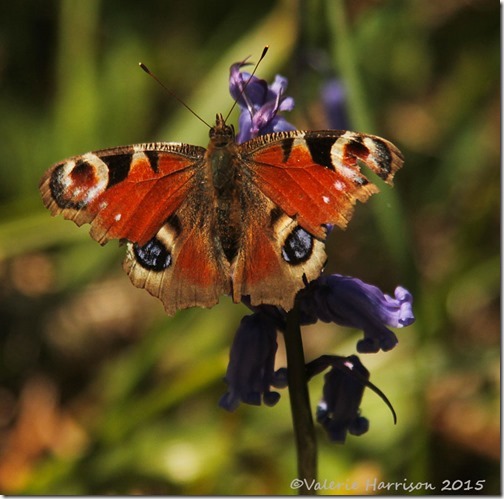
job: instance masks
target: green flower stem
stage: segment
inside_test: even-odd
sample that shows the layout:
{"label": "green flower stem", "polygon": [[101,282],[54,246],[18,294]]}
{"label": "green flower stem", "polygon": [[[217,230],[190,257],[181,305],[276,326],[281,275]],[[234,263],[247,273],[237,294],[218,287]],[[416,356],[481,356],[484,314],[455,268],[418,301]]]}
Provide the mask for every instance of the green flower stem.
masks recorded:
{"label": "green flower stem", "polygon": [[296,440],[298,479],[303,481],[303,485],[298,490],[299,495],[316,495],[313,485],[317,479],[317,447],[315,431],[312,415],[306,376],[304,353],[299,320],[299,311],[296,307],[287,314],[287,323],[284,337],[286,346],[288,387],[294,431]]}
{"label": "green flower stem", "polygon": [[332,28],[331,32],[333,36],[333,49],[336,60],[336,66],[339,70],[346,84],[348,104],[352,121],[356,128],[361,132],[372,133],[375,127],[373,118],[365,96],[366,95],[357,65],[357,58],[358,54],[355,53],[344,1],[342,0],[335,0],[327,3],[328,20]]}

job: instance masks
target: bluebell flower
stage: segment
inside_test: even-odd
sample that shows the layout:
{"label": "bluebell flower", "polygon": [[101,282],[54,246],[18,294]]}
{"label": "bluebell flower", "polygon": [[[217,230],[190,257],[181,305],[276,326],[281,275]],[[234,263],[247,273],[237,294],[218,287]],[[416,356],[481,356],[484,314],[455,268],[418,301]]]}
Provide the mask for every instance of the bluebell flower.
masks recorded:
{"label": "bluebell flower", "polygon": [[345,443],[347,433],[355,435],[361,435],[369,430],[369,421],[360,415],[360,407],[365,387],[369,379],[369,371],[363,366],[358,357],[350,356],[346,358],[340,357],[322,356],[330,360],[331,368],[324,378],[323,396],[317,407],[316,417],[318,422],[322,425],[331,440],[338,443]]}
{"label": "bluebell flower", "polygon": [[247,63],[245,61],[231,65],[229,83],[230,93],[237,102],[240,108],[238,132],[236,139],[239,144],[259,135],[275,132],[293,130],[297,129],[283,117],[277,113],[281,111],[291,111],[294,106],[294,99],[284,96],[287,85],[287,78],[277,75],[273,84],[269,86],[266,81],[241,70]]}
{"label": "bluebell flower", "polygon": [[[297,301],[301,314],[300,325],[312,324],[320,320],[363,330],[365,338],[357,342],[357,352],[366,353],[391,350],[397,343],[397,336],[385,326],[399,328],[407,326],[414,322],[414,316],[412,310],[412,296],[404,287],[396,286],[394,298],[384,293],[377,287],[366,283],[356,278],[335,274],[320,277],[298,294]],[[271,338],[274,330],[285,331],[286,325],[286,311],[271,305],[252,306],[247,296],[242,300],[253,312],[254,322],[248,325],[260,327],[258,334],[265,334],[267,328]],[[274,372],[271,357],[264,351],[261,355],[255,350],[254,355],[256,360],[263,359],[268,363],[261,368],[256,364],[255,370],[260,373],[262,381],[271,380],[271,386],[281,388],[281,374],[286,378],[284,369]],[[328,362],[329,356],[323,356],[318,359],[318,363],[311,362],[312,377],[315,364],[319,366],[317,373],[322,371],[329,365],[334,365],[333,361]],[[361,380],[359,387],[347,381],[348,390],[354,389],[357,397],[365,387]],[[340,375],[333,373],[325,379],[327,384],[334,385]],[[257,341],[256,348],[268,348],[271,353],[270,343]],[[237,357],[234,364],[241,367],[241,359]],[[231,361],[240,350],[232,350]],[[357,435],[357,425],[349,432]],[[243,397],[238,397],[239,401],[250,403]],[[355,424],[365,424],[360,418]],[[244,341],[242,349],[247,350],[247,345]],[[240,376],[228,377],[237,380]],[[260,400],[260,396],[256,395],[255,401]],[[267,377],[262,377],[265,372],[269,373]],[[264,394],[267,388],[262,384]],[[247,377],[242,375],[242,379]]]}
{"label": "bluebell flower", "polygon": [[385,395],[374,385],[369,380],[369,372],[355,355],[347,357],[324,355],[306,364],[306,369],[308,380],[330,367],[331,368],[324,378],[323,396],[317,407],[317,420],[324,428],[332,441],[343,444],[348,433],[358,436],[367,432],[369,428],[369,421],[361,415],[360,410],[364,390],[367,386],[382,399],[392,412],[394,423],[396,423],[396,414],[391,404]]}
{"label": "bluebell flower", "polygon": [[366,283],[356,278],[336,274],[320,277],[311,283],[307,291],[303,293],[299,302],[305,323],[313,323],[320,320],[363,330],[365,338],[357,343],[357,351],[361,353],[374,353],[380,350],[387,351],[391,350],[398,342],[396,335],[385,326],[400,328],[410,325],[414,322],[414,316],[412,310],[412,295],[404,288],[400,286],[395,288],[394,298],[384,293],[377,287]]}
{"label": "bluebell flower", "polygon": [[265,315],[256,313],[243,318],[237,331],[231,349],[230,358],[225,379],[228,385],[228,391],[221,399],[219,403],[221,407],[230,411],[235,410],[241,402],[253,405],[260,405],[262,401],[269,406],[275,405],[281,397],[278,393],[270,390],[271,386],[282,388],[286,386],[286,377],[284,372],[275,373],[274,366],[277,343],[276,339],[277,329],[274,322]]}
{"label": "bluebell flower", "polygon": [[[395,288],[394,298],[384,293],[378,287],[365,283],[357,278],[334,274],[327,276],[321,276],[310,283],[308,287],[298,293],[297,300],[301,314],[301,325],[315,324],[319,319],[326,323],[333,322],[339,325],[363,330],[364,338],[357,343],[357,351],[361,353],[374,353],[380,350],[387,351],[392,349],[398,342],[396,335],[386,326],[400,328],[410,325],[415,321],[412,309],[412,296],[406,288],[399,286]],[[252,306],[246,297],[242,300],[249,308],[266,316],[275,323],[278,329],[283,331],[285,327],[286,312],[276,307],[268,305]]]}

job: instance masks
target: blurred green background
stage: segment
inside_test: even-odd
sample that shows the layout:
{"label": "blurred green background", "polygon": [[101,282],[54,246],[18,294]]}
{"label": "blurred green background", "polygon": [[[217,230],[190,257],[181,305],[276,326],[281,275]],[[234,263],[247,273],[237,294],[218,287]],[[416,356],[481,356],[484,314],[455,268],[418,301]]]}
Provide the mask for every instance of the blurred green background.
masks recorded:
{"label": "blurred green background", "polygon": [[[275,408],[242,406],[232,415],[218,408],[230,343],[246,308],[225,298],[211,310],[187,310],[170,319],[165,316],[160,301],[132,286],[120,267],[124,249],[113,242],[102,248],[89,237],[87,229],[48,215],[38,194],[38,180],[50,165],[66,157],[104,147],[155,140],[182,141],[206,146],[208,130],[136,67],[141,60],[207,121],[231,108],[227,82],[229,65],[250,55],[256,61],[266,43],[271,47],[257,74],[271,81],[276,72],[287,76],[297,109],[287,118],[300,129],[328,127],[320,95],[322,85],[335,76],[346,86],[351,129],[383,135],[401,148],[407,161],[394,186],[359,207],[347,231],[334,231],[328,244],[328,271],[354,275],[391,293],[401,283],[415,295],[416,324],[397,333],[400,343],[392,352],[361,356],[374,382],[389,396],[399,417],[397,427],[376,394],[366,393],[361,409],[372,425],[367,435],[349,438],[344,446],[332,445],[318,427],[320,480],[359,484],[361,494],[367,481],[432,483],[442,495],[443,480],[459,494],[474,494],[476,480],[484,480],[483,494],[500,492],[500,262],[499,258],[500,110],[499,3],[488,0],[444,0],[226,1],[27,0],[1,3],[0,13],[0,494],[292,494],[289,483],[297,475],[287,392]],[[304,330],[308,361],[324,353],[350,355],[361,333],[320,323]],[[321,396],[321,378],[310,385],[313,407]]]}

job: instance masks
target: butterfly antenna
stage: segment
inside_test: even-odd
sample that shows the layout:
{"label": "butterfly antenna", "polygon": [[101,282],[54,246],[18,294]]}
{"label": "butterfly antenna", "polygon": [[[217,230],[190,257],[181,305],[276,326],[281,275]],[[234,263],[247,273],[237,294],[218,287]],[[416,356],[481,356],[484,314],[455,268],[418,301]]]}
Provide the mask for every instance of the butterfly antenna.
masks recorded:
{"label": "butterfly antenna", "polygon": [[269,45],[266,45],[263,50],[261,55],[258,61],[255,65],[253,70],[250,76],[243,86],[237,98],[234,102],[231,108],[226,116],[224,121],[227,122],[228,119],[235,107],[240,97],[244,96],[245,91],[248,85],[251,81],[257,70],[259,65],[266,55],[269,49]]}
{"label": "butterfly antenna", "polygon": [[158,83],[169,95],[175,99],[181,104],[189,111],[199,120],[203,123],[209,128],[212,127],[200,116],[192,109],[180,98],[173,92],[165,86],[155,74],[151,72],[147,66],[141,62],[139,64],[140,68],[144,71]]}

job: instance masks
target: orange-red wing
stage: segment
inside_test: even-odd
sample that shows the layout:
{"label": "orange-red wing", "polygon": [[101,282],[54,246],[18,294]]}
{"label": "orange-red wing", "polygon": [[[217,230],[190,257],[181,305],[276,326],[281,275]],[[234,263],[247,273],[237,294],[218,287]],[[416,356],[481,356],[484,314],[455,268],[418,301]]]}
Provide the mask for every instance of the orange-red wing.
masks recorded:
{"label": "orange-red wing", "polygon": [[61,214],[79,225],[91,223],[91,236],[102,244],[111,239],[124,239],[144,245],[154,236],[169,216],[175,212],[187,195],[204,160],[205,148],[175,143],[151,143],[108,149],[74,157],[53,166],[42,178],[40,188],[45,206],[54,214]]}
{"label": "orange-red wing", "polygon": [[[242,242],[232,270],[233,298],[236,303],[244,296],[250,296],[250,300],[253,305],[264,303],[279,306],[289,311],[293,306],[296,293],[308,282],[318,277],[326,261],[323,242],[307,235],[302,248],[297,247],[299,259],[292,261],[287,247],[293,234],[299,230],[298,222],[283,213],[261,192],[256,192],[256,196],[260,203],[254,210],[247,213],[244,219],[244,230]],[[276,212],[274,221],[271,214]]]}
{"label": "orange-red wing", "polygon": [[304,131],[282,132],[259,137],[241,145],[242,160],[251,172],[251,178],[258,188],[285,212],[288,216],[295,217],[300,225],[316,237],[324,238],[325,234],[324,224],[335,224],[343,228],[349,221],[356,200],[364,201],[372,194],[378,190],[376,186],[368,181],[361,170],[358,160],[362,162],[385,181],[390,183],[395,173],[402,165],[403,160],[400,151],[391,143],[378,137],[345,131],[330,130],[315,132]]}
{"label": "orange-red wing", "polygon": [[128,244],[128,252],[124,266],[134,284],[139,287],[144,288],[161,299],[168,314],[173,315],[177,310],[195,306],[211,307],[217,303],[221,294],[229,294],[231,289],[229,274],[229,262],[225,259],[219,246],[215,245],[210,225],[206,221],[206,216],[212,207],[212,200],[202,199],[195,210],[196,199],[190,195],[182,204],[176,215],[172,215],[149,242],[145,245]]}

